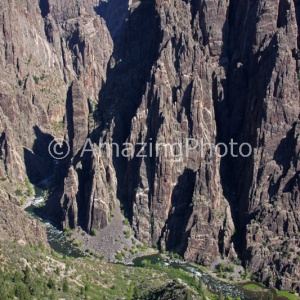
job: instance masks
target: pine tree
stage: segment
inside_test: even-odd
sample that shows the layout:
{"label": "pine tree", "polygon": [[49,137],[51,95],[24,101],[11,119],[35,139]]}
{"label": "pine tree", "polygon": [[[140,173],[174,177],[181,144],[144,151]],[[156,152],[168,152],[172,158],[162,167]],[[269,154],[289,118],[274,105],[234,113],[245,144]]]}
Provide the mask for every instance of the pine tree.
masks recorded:
{"label": "pine tree", "polygon": [[30,269],[27,265],[24,272],[25,275],[23,281],[26,285],[30,282]]}
{"label": "pine tree", "polygon": [[224,300],[223,294],[221,290],[219,293],[219,298],[217,299],[221,300]]}
{"label": "pine tree", "polygon": [[64,293],[68,293],[69,291],[69,285],[67,279],[64,279],[63,282],[63,291]]}
{"label": "pine tree", "polygon": [[0,282],[0,299],[3,300],[7,300],[8,298],[8,296],[6,286],[4,282]]}
{"label": "pine tree", "polygon": [[270,293],[268,298],[269,300],[273,300],[274,296],[273,297],[273,293]]}
{"label": "pine tree", "polygon": [[198,292],[202,292],[203,290],[203,283],[201,279],[200,278],[198,284],[197,288]]}
{"label": "pine tree", "polygon": [[55,289],[55,283],[53,279],[51,278],[49,278],[47,285],[49,289]]}
{"label": "pine tree", "polygon": [[29,290],[27,286],[22,282],[18,282],[15,286],[15,296],[20,299],[25,300],[31,300],[32,298]]}

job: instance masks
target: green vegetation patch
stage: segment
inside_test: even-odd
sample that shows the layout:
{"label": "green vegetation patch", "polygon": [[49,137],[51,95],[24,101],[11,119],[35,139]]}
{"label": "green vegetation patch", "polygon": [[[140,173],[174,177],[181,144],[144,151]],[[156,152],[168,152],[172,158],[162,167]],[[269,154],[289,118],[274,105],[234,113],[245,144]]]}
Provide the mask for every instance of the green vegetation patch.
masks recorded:
{"label": "green vegetation patch", "polygon": [[249,284],[245,285],[245,288],[253,290],[262,291],[263,289],[263,288],[255,284]]}
{"label": "green vegetation patch", "polygon": [[[163,266],[146,263],[146,268],[126,266],[119,264],[109,264],[93,257],[74,258],[61,255],[53,251],[49,252],[44,248],[41,242],[39,246],[21,246],[15,242],[0,241],[0,300],[19,298],[23,300],[44,299],[112,299],[151,299],[153,294],[163,300],[176,299],[193,299],[193,295],[200,300],[199,295],[204,295],[210,298],[211,294],[207,291],[201,281],[185,271]],[[119,255],[120,260],[126,254],[123,250]],[[179,282],[179,277],[183,282]]]}
{"label": "green vegetation patch", "polygon": [[290,300],[299,300],[300,298],[300,297],[297,296],[293,294],[288,292],[289,291],[280,291],[276,290],[276,292],[277,294],[285,297]]}

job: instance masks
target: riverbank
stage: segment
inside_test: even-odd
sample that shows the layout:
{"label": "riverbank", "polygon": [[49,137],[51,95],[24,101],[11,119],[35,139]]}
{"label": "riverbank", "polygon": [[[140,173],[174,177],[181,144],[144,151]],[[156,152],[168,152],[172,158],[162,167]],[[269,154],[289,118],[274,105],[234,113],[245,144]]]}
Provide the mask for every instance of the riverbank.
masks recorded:
{"label": "riverbank", "polygon": [[[56,228],[50,223],[46,222],[48,238],[49,243],[54,250],[67,256],[81,257],[80,252],[85,256],[89,256],[94,261],[104,260],[110,263],[137,266],[137,261],[143,262],[151,257],[156,257],[152,264],[161,263],[154,267],[161,271],[167,271],[169,268],[174,269],[180,269],[192,274],[202,279],[207,283],[207,287],[210,292],[215,293],[222,291],[224,295],[228,295],[235,298],[239,298],[247,300],[267,300],[271,292],[274,300],[284,300],[289,299],[285,295],[294,295],[283,292],[285,296],[279,295],[268,289],[260,290],[251,290],[242,284],[252,284],[249,279],[241,280],[243,279],[234,280],[231,278],[220,278],[221,273],[216,271],[224,264],[225,266],[234,263],[231,261],[219,259],[211,266],[207,268],[193,263],[182,261],[174,254],[168,253],[162,255],[158,255],[158,251],[144,245],[135,239],[127,221],[121,213],[120,209],[116,209],[112,214],[112,219],[108,226],[98,232],[94,232],[94,236],[88,235],[79,227],[74,230],[67,229],[64,233]],[[240,266],[234,266],[234,271],[229,273],[234,274],[237,267],[241,276],[244,269]],[[40,219],[35,215],[33,206],[31,212],[36,218]],[[44,199],[37,199],[36,206],[40,200],[41,204]],[[227,273],[223,268],[222,273]],[[145,266],[139,265],[147,268],[147,263]],[[296,298],[289,298],[294,300]]]}
{"label": "riverbank", "polygon": [[[83,257],[76,259],[72,257],[63,256],[54,251],[50,253],[39,247],[22,246],[15,242],[0,241],[0,268],[2,271],[0,290],[0,299],[12,299],[16,297],[19,299],[30,299],[39,297],[45,299],[70,299],[74,300],[91,299],[105,299],[109,300],[124,299],[149,299],[149,296],[158,294],[164,299],[186,299],[195,300],[201,298],[200,294],[196,288],[196,284],[188,274],[183,274],[179,270],[176,272],[170,272],[124,266],[120,264],[111,264],[95,259],[91,259]],[[204,290],[200,292],[205,294],[209,299],[213,299],[210,294]]]}

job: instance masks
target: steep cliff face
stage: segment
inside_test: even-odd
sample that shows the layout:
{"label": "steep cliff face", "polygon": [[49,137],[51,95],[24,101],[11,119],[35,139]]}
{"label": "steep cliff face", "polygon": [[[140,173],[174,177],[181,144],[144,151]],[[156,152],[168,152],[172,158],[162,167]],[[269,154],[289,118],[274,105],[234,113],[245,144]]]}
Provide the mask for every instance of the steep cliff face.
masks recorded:
{"label": "steep cliff face", "polygon": [[233,3],[231,9],[236,12],[232,17],[232,25],[230,38],[231,46],[228,52],[231,58],[228,76],[228,92],[225,104],[220,104],[219,114],[224,114],[224,105],[230,122],[219,130],[223,138],[235,137],[240,142],[249,142],[253,148],[253,154],[250,158],[241,160],[229,159],[226,176],[231,173],[234,184],[229,184],[228,188],[232,187],[236,194],[232,197],[238,205],[239,227],[243,244],[243,255],[251,272],[256,273],[261,281],[268,281],[271,286],[276,285],[284,289],[298,286],[299,266],[295,261],[298,255],[299,239],[299,96],[298,80],[299,68],[297,38],[298,38],[297,9],[292,1],[277,1],[271,2],[259,1],[254,4]]}
{"label": "steep cliff face", "polygon": [[[210,157],[208,146],[203,152],[193,151],[184,154],[182,159],[173,159],[169,149],[167,157],[162,149],[151,158],[146,158],[129,160],[127,168],[128,198],[132,204],[132,224],[139,238],[146,243],[154,244],[159,243],[161,247],[176,250],[190,260],[209,263],[230,246],[229,239],[234,230],[228,203],[223,195],[219,172],[220,160],[215,157]],[[217,35],[209,41],[206,47],[193,36],[193,26],[199,26],[199,20],[194,19],[194,25],[191,25],[193,18],[190,4],[180,1],[172,3],[163,2],[155,7],[159,17],[160,43],[156,60],[151,70],[141,103],[131,123],[131,131],[128,141],[134,144],[154,142],[170,145],[177,143],[185,145],[189,137],[199,141],[204,137],[206,143],[215,143],[217,132],[212,90],[213,80],[213,72],[224,73],[224,69],[213,62],[209,55],[210,50],[220,59],[222,43]],[[218,19],[220,30],[225,26],[226,17]]]}
{"label": "steep cliff face", "polygon": [[[35,244],[38,240],[32,242],[32,235],[46,241],[45,230],[36,225],[30,227],[31,220],[18,208],[25,186],[24,181],[27,176],[34,183],[39,183],[53,174],[54,167],[53,159],[48,152],[49,143],[54,139],[64,138],[68,141],[72,140],[72,154],[76,155],[88,133],[90,126],[94,126],[90,113],[94,108],[97,102],[99,91],[106,79],[106,73],[107,63],[111,55],[113,44],[105,22],[101,17],[97,15],[93,8],[100,4],[90,1],[73,2],[67,1],[5,1],[0,1],[1,46],[0,51],[0,112],[1,116],[0,125],[0,151],[1,157],[0,170],[3,207],[18,216],[15,220],[10,220],[9,216],[1,218],[1,228],[7,233],[3,237],[14,236],[28,240]],[[72,190],[67,188],[64,194],[74,200],[76,187],[76,172],[71,168],[69,173],[73,180],[66,178],[67,174],[60,177],[61,181],[72,184]],[[12,232],[8,227],[3,229],[2,223],[11,223]],[[35,232],[34,226],[41,230],[41,234]],[[13,204],[7,199],[13,199]],[[29,225],[24,226],[27,220]],[[72,207],[74,213],[76,207]]]}
{"label": "steep cliff face", "polygon": [[[52,137],[63,137],[67,130],[66,119],[66,101],[68,89],[75,79],[83,83],[86,102],[88,97],[93,106],[98,97],[98,93],[106,79],[106,71],[107,63],[112,51],[112,40],[103,20],[94,12],[92,2],[86,8],[82,5],[69,2],[40,1],[41,12],[37,2],[23,1],[1,1],[1,25],[3,29],[0,34],[0,38],[3,43],[0,50],[1,56],[1,111],[3,115],[2,122],[6,132],[5,140],[17,141],[14,146],[10,144],[7,148],[8,153],[13,147],[17,150],[13,153],[4,155],[5,165],[11,179],[23,181],[25,176],[25,170],[34,181],[47,177],[51,171],[48,165],[50,159],[47,148]],[[70,13],[75,7],[80,11],[76,16]],[[25,165],[19,157],[25,157]],[[17,163],[19,167],[12,166]],[[9,128],[14,129],[10,133]]]}
{"label": "steep cliff face", "polygon": [[[299,251],[299,134],[298,45],[298,4],[288,1],[270,3],[265,1],[248,2],[228,1],[159,1],[152,3],[145,1],[130,3],[129,20],[125,28],[125,33],[116,44],[108,72],[107,81],[100,93],[100,126],[102,133],[95,136],[94,142],[133,143],[137,152],[143,143],[148,143],[143,158],[118,158],[111,155],[107,158],[101,158],[114,170],[117,181],[113,185],[131,220],[132,227],[140,240],[146,243],[177,251],[189,260],[208,263],[222,254],[227,254],[232,242],[248,268],[263,281],[281,288],[290,289],[298,287],[299,267],[295,262]],[[232,138],[240,144],[247,142],[253,147],[253,154],[248,158],[227,156],[223,158],[211,157],[208,146],[202,154],[198,151],[192,152],[175,162],[169,149],[166,156],[163,151],[150,156],[149,142],[155,145],[159,143],[173,144],[185,142],[187,138],[202,139],[215,145],[219,142],[229,143]],[[98,205],[102,214],[107,215],[107,209]],[[105,222],[97,222],[96,229],[105,226]],[[100,184],[96,190],[104,191]],[[105,196],[107,208],[109,199]],[[92,200],[86,200],[90,207]]]}
{"label": "steep cliff face", "polygon": [[[106,227],[112,212],[121,201],[137,238],[142,242],[178,252],[188,260],[208,264],[223,254],[227,255],[232,245],[251,272],[269,285],[291,290],[299,288],[300,268],[295,262],[299,254],[300,223],[299,206],[299,35],[300,1],[177,0],[135,1],[70,1],[44,0],[39,2],[2,0],[0,4],[3,47],[0,47],[0,82],[1,176],[7,176],[14,181],[22,181],[26,174],[35,182],[49,176],[53,170],[52,159],[48,154],[47,147],[53,138],[63,138],[70,143],[70,155],[56,166],[55,187],[49,202],[48,212],[62,223],[63,227],[80,225],[88,232]],[[232,139],[239,144],[248,143],[254,148],[250,157],[216,156],[207,144],[228,143]],[[122,143],[134,144],[136,154],[145,143],[144,157],[125,157],[113,151],[104,151],[105,155],[99,155],[99,143],[117,143],[123,151]],[[96,152],[80,155],[88,137]],[[194,143],[202,139],[206,144],[202,152]],[[174,145],[166,149],[156,150],[158,144]],[[187,142],[193,150],[187,151]]]}

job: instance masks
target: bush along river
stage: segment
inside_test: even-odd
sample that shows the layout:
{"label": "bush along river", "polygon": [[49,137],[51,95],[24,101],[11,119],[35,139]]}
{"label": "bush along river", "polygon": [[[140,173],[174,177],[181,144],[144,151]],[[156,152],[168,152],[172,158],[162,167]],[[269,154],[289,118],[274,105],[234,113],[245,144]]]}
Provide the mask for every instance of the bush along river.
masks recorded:
{"label": "bush along river", "polygon": [[[219,280],[208,273],[195,264],[187,263],[169,263],[163,260],[159,254],[152,255],[138,258],[134,260],[134,265],[138,267],[144,266],[146,260],[151,262],[151,265],[155,267],[156,264],[161,264],[162,266],[175,268],[184,270],[195,275],[196,277],[200,277],[201,279],[206,285],[209,291],[217,295],[221,291],[224,296],[228,296],[234,299],[238,298],[245,300],[269,300],[271,293],[274,297],[270,299],[279,300],[285,300],[289,298],[287,298],[276,294],[276,290],[274,289],[271,290],[266,288],[261,284],[255,282],[237,283],[230,283],[223,281]],[[246,288],[249,284],[253,288],[257,288],[257,290]],[[260,292],[259,289],[263,289]],[[150,266],[149,262],[147,265]],[[295,299],[297,298],[295,295]]]}
{"label": "bush along river", "polygon": [[[164,267],[181,269],[198,277],[206,284],[209,291],[217,295],[221,290],[224,296],[228,296],[234,299],[239,297],[243,300],[268,300],[270,295],[273,294],[273,300],[283,300],[290,299],[283,296],[277,295],[274,289],[270,290],[265,288],[264,290],[258,291],[244,287],[249,284],[259,289],[263,286],[255,282],[239,283],[230,283],[219,280],[208,273],[196,265],[188,263],[169,263],[163,260],[159,254],[145,256],[137,258],[133,261],[135,267],[144,267],[144,260],[150,261],[152,266],[159,264]],[[82,257],[85,255],[80,250],[72,245],[66,238],[63,232],[56,227],[53,223],[38,216],[34,210],[45,202],[45,192],[37,187],[35,189],[36,197],[30,206],[25,209],[27,213],[45,224],[49,246],[55,251],[61,254],[77,258]],[[297,297],[293,298],[297,300]]]}

